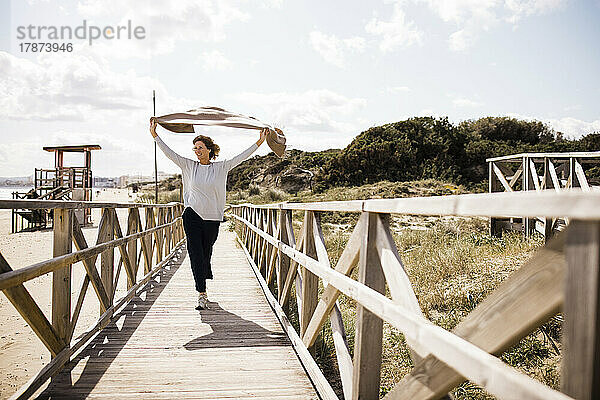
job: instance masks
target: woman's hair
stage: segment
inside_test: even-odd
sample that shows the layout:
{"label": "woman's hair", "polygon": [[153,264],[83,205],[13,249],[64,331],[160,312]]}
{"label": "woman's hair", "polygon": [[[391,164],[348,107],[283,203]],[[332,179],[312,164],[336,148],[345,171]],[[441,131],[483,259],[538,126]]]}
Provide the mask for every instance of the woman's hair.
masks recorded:
{"label": "woman's hair", "polygon": [[220,149],[220,147],[216,144],[214,142],[210,137],[203,135],[197,135],[193,140],[193,144],[194,144],[199,141],[203,142],[209,151],[209,159],[214,159],[218,156]]}

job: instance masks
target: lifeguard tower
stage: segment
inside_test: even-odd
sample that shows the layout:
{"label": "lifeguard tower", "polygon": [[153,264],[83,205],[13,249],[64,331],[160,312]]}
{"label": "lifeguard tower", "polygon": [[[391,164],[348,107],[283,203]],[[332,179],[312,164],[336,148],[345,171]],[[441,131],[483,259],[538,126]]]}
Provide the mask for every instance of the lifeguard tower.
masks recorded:
{"label": "lifeguard tower", "polygon": [[[91,152],[102,148],[98,145],[76,145],[72,146],[53,146],[43,147],[43,150],[55,153],[55,169],[35,169],[34,178],[34,188],[25,193],[13,192],[13,199],[62,200],[68,200],[91,201],[93,180],[91,166]],[[12,232],[27,230],[34,230],[47,228],[52,218],[51,210],[36,209],[38,210],[13,209],[12,222]],[[84,166],[64,166],[64,155],[68,152],[84,153]],[[91,218],[90,209],[74,210],[80,224],[85,225],[91,224]]]}

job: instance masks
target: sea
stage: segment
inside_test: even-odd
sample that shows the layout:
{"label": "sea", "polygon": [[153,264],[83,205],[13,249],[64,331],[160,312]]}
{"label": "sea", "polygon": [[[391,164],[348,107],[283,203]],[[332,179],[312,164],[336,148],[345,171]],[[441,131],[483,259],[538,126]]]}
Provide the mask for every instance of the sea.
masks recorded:
{"label": "sea", "polygon": [[16,186],[0,186],[0,200],[10,199],[14,198],[12,196],[12,192],[18,192],[23,193],[28,191],[32,189],[34,187],[32,186],[26,186],[22,187]]}

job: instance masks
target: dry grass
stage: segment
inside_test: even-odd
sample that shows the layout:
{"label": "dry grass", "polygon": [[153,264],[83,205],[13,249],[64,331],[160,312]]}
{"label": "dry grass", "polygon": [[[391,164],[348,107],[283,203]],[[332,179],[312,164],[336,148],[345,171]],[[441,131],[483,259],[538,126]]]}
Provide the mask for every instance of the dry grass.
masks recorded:
{"label": "dry grass", "polygon": [[169,191],[159,191],[158,196],[158,202],[155,202],[155,196],[154,191],[143,191],[139,193],[136,198],[135,202],[144,203],[151,203],[164,204],[172,202],[180,202],[180,193],[179,189]]}

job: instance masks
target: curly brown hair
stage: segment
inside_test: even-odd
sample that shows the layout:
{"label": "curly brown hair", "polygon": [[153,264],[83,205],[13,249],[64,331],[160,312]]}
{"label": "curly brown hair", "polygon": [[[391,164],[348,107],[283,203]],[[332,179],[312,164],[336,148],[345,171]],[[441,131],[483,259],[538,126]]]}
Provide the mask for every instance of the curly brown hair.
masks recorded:
{"label": "curly brown hair", "polygon": [[220,147],[209,137],[204,135],[197,135],[193,140],[193,144],[194,144],[199,141],[203,142],[209,151],[209,159],[215,159],[218,155],[220,151]]}

